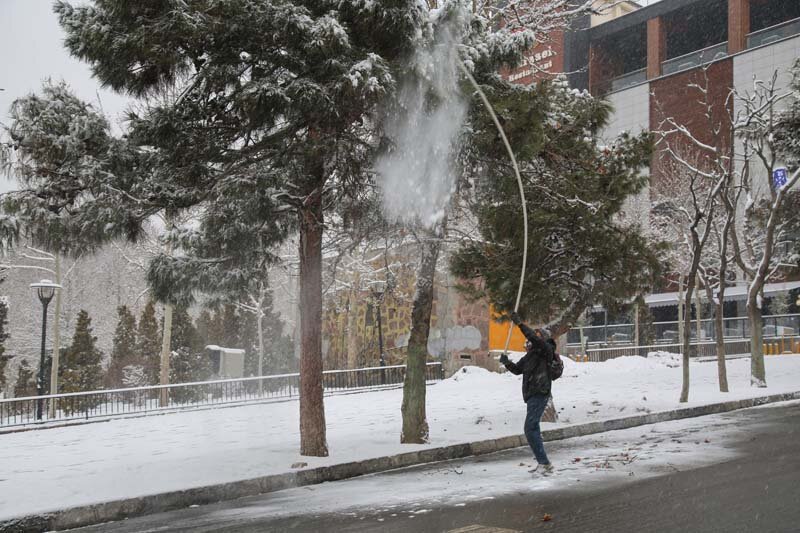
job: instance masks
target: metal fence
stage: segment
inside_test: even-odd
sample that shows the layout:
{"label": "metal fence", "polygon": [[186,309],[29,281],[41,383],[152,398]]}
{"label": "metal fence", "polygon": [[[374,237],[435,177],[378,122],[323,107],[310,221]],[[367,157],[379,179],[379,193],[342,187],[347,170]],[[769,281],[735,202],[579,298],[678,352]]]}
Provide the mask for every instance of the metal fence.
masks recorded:
{"label": "metal fence", "polygon": [[[189,383],[37,396],[18,398],[0,399],[0,428],[32,424],[82,420],[97,418],[111,418],[214,406],[290,399],[298,397],[300,384],[299,373]],[[331,394],[391,388],[403,383],[406,369],[403,365],[345,370],[323,371],[323,386],[325,394]],[[427,363],[425,380],[429,384],[444,379],[444,370],[441,362]]]}
{"label": "metal fence", "polygon": [[[635,337],[634,330],[634,324],[610,324],[608,325],[583,326],[583,334],[587,345],[605,345],[600,347],[611,347],[615,345],[621,345],[632,344]],[[796,335],[800,332],[800,314],[784,314],[763,316],[763,337],[774,338]],[[749,319],[745,317],[732,317],[723,319],[724,340],[745,339],[751,337]],[[657,322],[653,323],[656,343],[666,345],[675,344],[679,342],[678,334],[679,328],[677,320],[667,322]],[[716,339],[714,319],[701,319],[700,341],[712,341]],[[568,333],[568,345],[580,345],[581,339],[581,328],[572,328]],[[692,320],[690,335],[697,342],[697,320]]]}
{"label": "metal fence", "polygon": [[[682,353],[682,344],[661,344],[645,346],[638,346],[628,345],[582,350],[578,347],[568,347],[566,354],[575,360],[583,362],[602,362],[619,357],[630,356],[637,356],[646,357],[653,352],[664,352],[676,354]],[[764,339],[763,349],[766,356],[788,353],[800,353],[800,337],[799,336]],[[751,339],[732,339],[724,341],[726,356],[751,355]],[[690,344],[690,357],[716,357],[716,342],[695,342]]]}

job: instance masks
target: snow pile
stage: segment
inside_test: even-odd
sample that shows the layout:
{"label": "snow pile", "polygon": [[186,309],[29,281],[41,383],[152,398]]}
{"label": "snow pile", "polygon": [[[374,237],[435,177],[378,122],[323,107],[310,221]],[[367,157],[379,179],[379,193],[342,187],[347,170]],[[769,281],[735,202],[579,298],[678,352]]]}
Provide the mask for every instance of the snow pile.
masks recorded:
{"label": "snow pile", "polygon": [[661,351],[657,351],[648,353],[648,359],[659,363],[670,368],[679,368],[682,364],[682,358],[681,354]]}
{"label": "snow pile", "polygon": [[[520,376],[494,373],[472,366],[427,389],[426,408],[431,440],[427,445],[400,445],[402,388],[324,398],[330,456],[325,458],[299,456],[299,411],[297,401],[271,403],[212,410],[188,412],[1,435],[0,519],[130,497],[228,482],[291,471],[291,464],[303,461],[312,467],[344,463],[423,449],[521,434],[526,411],[521,396]],[[576,363],[565,359],[565,376],[552,385],[560,426],[800,390],[800,356],[778,356],[765,359],[768,389],[750,387],[750,359],[728,360],[729,394],[719,393],[716,363],[692,362],[689,403],[680,404],[681,370],[663,363],[674,359],[665,355],[647,358],[628,357],[602,363]]]}
{"label": "snow pile", "polygon": [[447,381],[466,383],[477,381],[482,381],[499,376],[499,374],[490,371],[481,367],[471,366],[465,366],[451,376]]}

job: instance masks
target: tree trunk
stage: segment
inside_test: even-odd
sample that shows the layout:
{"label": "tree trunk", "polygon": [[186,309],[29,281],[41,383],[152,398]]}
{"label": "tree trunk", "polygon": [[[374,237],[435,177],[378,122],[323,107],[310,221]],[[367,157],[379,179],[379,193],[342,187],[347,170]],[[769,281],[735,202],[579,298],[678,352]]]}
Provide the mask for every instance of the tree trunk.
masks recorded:
{"label": "tree trunk", "polygon": [[322,193],[320,187],[311,192],[306,199],[299,213],[300,235],[299,253],[300,257],[300,308],[301,314],[300,409],[301,455],[325,457],[328,453],[324,407],[322,372],[323,371],[321,326],[322,322],[322,248],[323,222]]}
{"label": "tree trunk", "polygon": [[680,399],[681,403],[688,402],[690,379],[691,330],[691,315],[690,311],[691,301],[695,284],[696,272],[696,266],[693,265],[686,282],[685,302],[684,307],[682,349],[683,347],[682,362],[683,369],[682,378],[682,389]]}
{"label": "tree trunk", "polygon": [[701,295],[700,288],[699,277],[695,276],[695,285],[696,289],[695,296],[696,318],[696,341],[698,344],[698,352],[699,350],[699,344],[702,339],[702,318]]}
{"label": "tree trunk", "polygon": [[403,424],[401,438],[401,443],[428,443],[429,429],[426,418],[426,365],[428,352],[427,348],[435,289],[434,280],[438,258],[442,244],[441,239],[432,231],[422,245],[421,261],[417,277],[412,312],[410,334],[403,394],[402,411]]}
{"label": "tree trunk", "polygon": [[[160,385],[169,385],[169,361],[171,350],[172,316],[173,312],[173,304],[166,304],[164,307],[164,324],[162,338],[162,345],[160,363]],[[165,408],[168,404],[168,389],[163,388],[160,394],[160,406]]]}
{"label": "tree trunk", "polygon": [[554,405],[554,401],[551,395],[547,404],[542,416],[542,422],[546,422],[557,423],[558,419],[557,411]]}
{"label": "tree trunk", "polygon": [[[714,315],[715,339],[715,343],[718,371],[718,379],[720,392],[729,392],[726,367],[726,353],[724,337],[724,274],[720,274],[720,287],[718,293],[718,301],[714,306],[715,311]],[[713,290],[706,279],[706,294],[709,302],[713,302]]]}
{"label": "tree trunk", "polygon": [[683,320],[685,312],[684,305],[684,277],[683,273],[679,273],[678,304],[678,342],[681,347],[678,352],[682,351],[682,343],[684,336],[684,322]]}
{"label": "tree trunk", "polygon": [[[263,321],[264,316],[263,309],[263,295],[259,302],[257,313],[257,324],[259,344],[258,373],[259,378],[263,376],[264,348]],[[264,381],[263,379],[259,379],[259,395],[263,396],[263,387]]]}
{"label": "tree trunk", "polygon": [[[60,343],[61,309],[63,286],[62,288],[55,291],[55,304],[53,326],[52,360],[51,358],[50,394],[58,394],[59,369],[60,359]],[[59,253],[55,253],[54,257],[56,277],[55,281],[58,285],[62,285],[61,272],[61,261]],[[49,401],[49,418],[55,418],[56,414],[55,410],[57,401]]]}
{"label": "tree trunk", "polygon": [[759,387],[766,387],[765,369],[763,347],[763,326],[762,313],[758,303],[758,293],[754,291],[750,291],[753,293],[748,295],[747,308],[751,331],[751,385]]}

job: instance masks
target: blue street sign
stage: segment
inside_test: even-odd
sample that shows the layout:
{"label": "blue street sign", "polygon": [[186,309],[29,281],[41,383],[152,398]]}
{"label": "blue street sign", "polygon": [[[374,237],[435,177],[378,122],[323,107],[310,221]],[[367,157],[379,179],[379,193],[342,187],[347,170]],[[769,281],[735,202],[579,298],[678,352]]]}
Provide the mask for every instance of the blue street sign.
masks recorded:
{"label": "blue street sign", "polygon": [[788,181],[788,170],[784,167],[774,168],[773,175],[773,183],[775,188],[779,189],[786,185]]}

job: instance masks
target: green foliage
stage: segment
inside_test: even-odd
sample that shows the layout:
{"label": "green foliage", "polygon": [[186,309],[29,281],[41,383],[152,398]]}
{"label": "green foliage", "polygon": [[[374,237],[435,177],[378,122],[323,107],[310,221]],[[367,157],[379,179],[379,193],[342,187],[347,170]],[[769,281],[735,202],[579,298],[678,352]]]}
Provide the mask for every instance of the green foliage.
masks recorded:
{"label": "green foliage", "polygon": [[17,378],[14,390],[14,397],[18,398],[23,397],[35,396],[37,393],[34,372],[31,368],[27,360],[22,360],[19,365]]}
{"label": "green foliage", "polygon": [[219,338],[218,332],[219,330],[219,325],[215,320],[216,316],[209,309],[203,308],[195,322],[195,326],[200,344],[203,348],[208,345],[216,343],[215,339]]}
{"label": "green foliage", "polygon": [[143,311],[139,321],[137,334],[138,342],[137,347],[138,355],[144,367],[148,384],[155,385],[159,383],[160,359],[162,340],[158,323],[155,313],[155,304],[149,300]]}
{"label": "green foliage", "polygon": [[118,321],[114,334],[112,351],[109,366],[106,377],[106,383],[111,388],[118,388],[123,386],[124,368],[130,365],[141,365],[137,349],[138,342],[137,337],[136,318],[125,305],[117,307]]}
{"label": "green foliage", "polygon": [[[54,83],[48,80],[43,84],[41,95],[32,94],[15,100],[10,109],[11,126],[5,129],[16,157],[12,162],[8,154],[0,160],[23,186],[2,196],[0,200],[0,230],[5,244],[10,245],[18,239],[22,230],[33,243],[56,253],[77,253],[92,249],[112,236],[123,234],[135,238],[139,229],[130,216],[132,212],[118,207],[124,196],[120,189],[105,187],[110,175],[114,175],[120,184],[129,182],[134,176],[124,173],[135,169],[124,141],[111,137],[109,123],[102,113],[75,97],[65,83]],[[120,165],[124,161],[131,164]]]}
{"label": "green foliage", "polygon": [[178,305],[173,310],[172,323],[171,346],[173,351],[185,348],[194,353],[202,352],[205,346],[202,341],[185,306]]}
{"label": "green foliage", "polygon": [[6,382],[5,372],[7,364],[7,360],[5,356],[5,342],[11,335],[6,331],[6,327],[8,324],[8,304],[6,298],[0,298],[0,395],[5,390]]}
{"label": "green foliage", "polygon": [[[204,352],[193,352],[185,346],[172,352],[170,359],[170,383],[190,383],[208,380],[211,374],[210,360]],[[179,403],[188,403],[197,401],[203,398],[206,393],[203,387],[194,386],[172,388],[170,393],[172,401]]]}
{"label": "green foliage", "polygon": [[655,344],[656,338],[656,333],[653,315],[643,296],[639,295],[634,302],[638,305],[639,340],[639,344],[643,346],[650,346]]}
{"label": "green foliage", "polygon": [[[64,352],[60,359],[60,391],[65,393],[76,392],[94,391],[102,388],[103,379],[102,354],[96,347],[96,337],[92,336],[91,319],[85,310],[81,310],[78,314],[72,343]],[[79,411],[93,407],[99,403],[99,398],[82,398],[76,402],[66,404],[66,410],[71,411]]]}
{"label": "green foliage", "polygon": [[[492,92],[491,97],[520,163],[528,209],[529,251],[520,314],[531,321],[549,323],[562,334],[592,302],[610,306],[646,290],[660,267],[656,250],[636,225],[623,223],[620,216],[624,201],[644,189],[648,179],[640,171],[648,163],[652,144],[648,134],[635,137],[624,134],[607,146],[600,145],[597,134],[607,122],[610,110],[607,103],[569,89],[561,79],[528,88],[506,86]],[[460,288],[471,298],[486,297],[501,314],[514,310],[523,250],[523,222],[518,187],[506,153],[492,124],[481,109],[474,109],[472,119],[476,134],[465,150],[464,161],[472,182],[467,200],[478,223],[480,238],[463,244],[451,258],[451,271],[465,281]]]}

